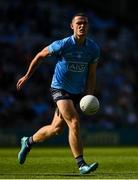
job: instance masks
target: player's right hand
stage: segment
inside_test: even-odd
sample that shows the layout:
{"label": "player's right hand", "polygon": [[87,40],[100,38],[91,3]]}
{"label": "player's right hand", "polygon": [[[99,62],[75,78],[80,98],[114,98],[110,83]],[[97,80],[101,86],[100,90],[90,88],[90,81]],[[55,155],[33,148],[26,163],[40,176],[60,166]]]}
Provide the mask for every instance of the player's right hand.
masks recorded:
{"label": "player's right hand", "polygon": [[18,91],[19,90],[20,90],[27,80],[27,78],[28,77],[24,76],[23,77],[19,79],[16,85]]}

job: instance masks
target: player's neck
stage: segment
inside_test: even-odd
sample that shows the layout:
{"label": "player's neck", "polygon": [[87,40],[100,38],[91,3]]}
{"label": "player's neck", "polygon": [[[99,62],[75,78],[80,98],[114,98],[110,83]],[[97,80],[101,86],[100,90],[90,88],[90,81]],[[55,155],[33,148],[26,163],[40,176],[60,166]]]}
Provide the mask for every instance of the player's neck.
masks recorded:
{"label": "player's neck", "polygon": [[86,37],[87,36],[80,36],[74,35],[75,40],[79,46],[83,45],[85,41]]}

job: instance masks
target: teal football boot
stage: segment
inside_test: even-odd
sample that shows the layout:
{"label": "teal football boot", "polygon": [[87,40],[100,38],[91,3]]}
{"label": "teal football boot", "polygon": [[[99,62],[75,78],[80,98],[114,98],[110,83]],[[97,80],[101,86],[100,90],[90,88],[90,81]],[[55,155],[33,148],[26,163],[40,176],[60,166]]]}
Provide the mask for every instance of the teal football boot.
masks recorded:
{"label": "teal football boot", "polygon": [[96,162],[94,163],[93,163],[89,165],[84,165],[79,168],[80,172],[81,175],[85,174],[89,174],[91,172],[95,171],[97,169],[98,165],[98,163]]}
{"label": "teal football boot", "polygon": [[27,141],[28,137],[23,137],[21,140],[21,149],[19,153],[18,154],[18,159],[20,164],[23,164],[25,162],[26,158],[27,155],[31,148],[28,146]]}

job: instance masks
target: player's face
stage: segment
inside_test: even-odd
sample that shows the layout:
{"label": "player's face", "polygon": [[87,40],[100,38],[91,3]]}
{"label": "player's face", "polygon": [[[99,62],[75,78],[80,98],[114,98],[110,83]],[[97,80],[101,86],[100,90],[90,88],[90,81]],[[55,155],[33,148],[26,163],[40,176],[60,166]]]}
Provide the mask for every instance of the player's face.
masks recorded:
{"label": "player's face", "polygon": [[71,24],[71,27],[74,32],[74,34],[77,36],[81,36],[79,37],[83,36],[86,36],[87,35],[88,27],[88,19],[86,17],[80,16],[76,16],[73,20]]}

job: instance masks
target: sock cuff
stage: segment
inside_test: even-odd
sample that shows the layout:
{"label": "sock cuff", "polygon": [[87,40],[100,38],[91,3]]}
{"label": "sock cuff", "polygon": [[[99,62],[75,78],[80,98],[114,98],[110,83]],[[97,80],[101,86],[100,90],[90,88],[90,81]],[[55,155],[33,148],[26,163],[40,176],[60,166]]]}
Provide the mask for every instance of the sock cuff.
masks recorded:
{"label": "sock cuff", "polygon": [[32,136],[28,138],[27,143],[29,147],[33,145],[34,144],[33,137],[34,136]]}
{"label": "sock cuff", "polygon": [[80,155],[75,158],[76,159],[84,158],[83,157],[83,155]]}

